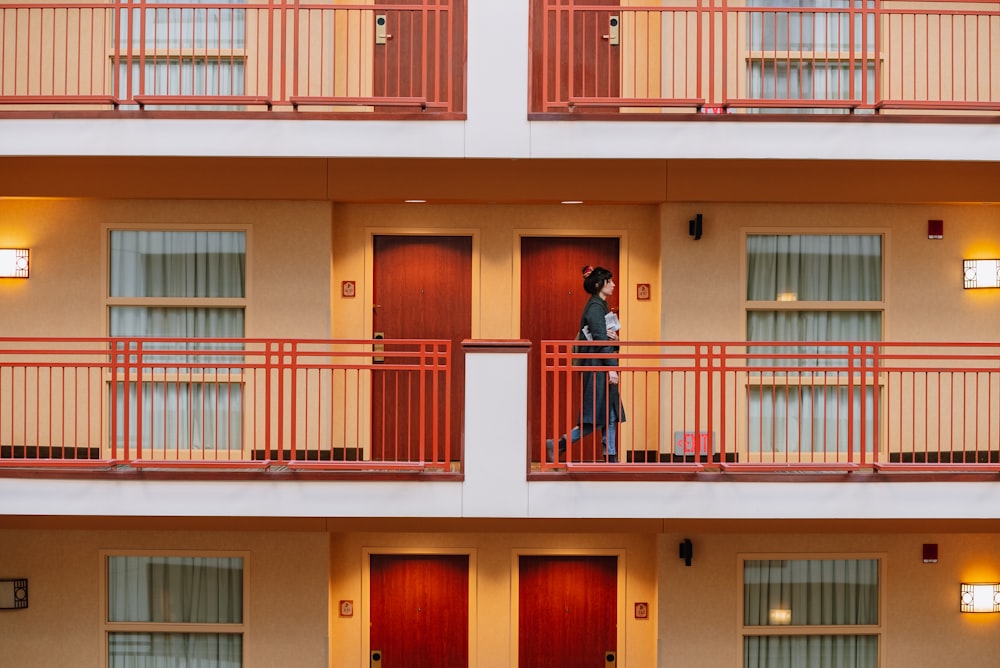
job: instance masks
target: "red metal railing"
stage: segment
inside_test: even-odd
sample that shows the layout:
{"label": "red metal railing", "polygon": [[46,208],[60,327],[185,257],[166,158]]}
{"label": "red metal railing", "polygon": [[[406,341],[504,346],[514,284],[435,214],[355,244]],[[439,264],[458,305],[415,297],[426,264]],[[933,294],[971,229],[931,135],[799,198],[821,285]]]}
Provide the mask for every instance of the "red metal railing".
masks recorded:
{"label": "red metal railing", "polygon": [[582,378],[595,370],[593,366],[574,366],[573,360],[616,359],[627,422],[618,425],[617,464],[604,457],[600,430],[572,443],[561,456],[554,447],[554,463],[543,462],[541,467],[602,470],[693,471],[1000,471],[1000,344],[892,343],[831,342],[817,343],[693,343],[627,342],[614,355],[572,352],[572,345],[594,346],[586,342],[546,341],[542,345],[542,422],[538,437],[542,453],[547,439],[555,440],[578,423],[581,403],[595,399],[581,396]]}
{"label": "red metal railing", "polygon": [[80,108],[201,111],[236,110],[285,110],[339,112],[464,112],[464,0],[414,0],[392,4],[334,4],[312,0],[269,0],[257,2],[162,2],[158,0],[93,0],[89,2],[20,2],[0,4],[0,105],[72,105]]}
{"label": "red metal railing", "polygon": [[92,339],[36,339],[0,338],[0,466],[96,466],[127,465],[134,467],[259,468],[275,467],[356,470],[450,470],[460,464],[457,436],[450,433],[451,341],[191,339],[98,338]]}
{"label": "red metal railing", "polygon": [[542,113],[602,111],[616,113],[696,111],[708,113],[783,111],[883,113],[893,110],[1000,112],[1000,3],[995,1],[927,0],[833,0],[800,7],[768,0],[749,0],[746,5],[732,6],[725,0],[690,0],[663,6],[611,7],[545,0],[532,37],[540,54],[534,61],[532,111]]}

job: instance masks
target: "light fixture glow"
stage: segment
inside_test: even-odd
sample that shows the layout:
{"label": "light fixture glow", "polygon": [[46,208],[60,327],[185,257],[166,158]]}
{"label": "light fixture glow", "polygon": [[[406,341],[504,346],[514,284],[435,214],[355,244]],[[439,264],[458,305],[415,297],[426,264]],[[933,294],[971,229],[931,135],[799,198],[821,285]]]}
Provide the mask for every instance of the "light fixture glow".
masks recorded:
{"label": "light fixture glow", "polygon": [[961,583],[960,610],[964,613],[993,613],[1000,612],[1000,583]]}
{"label": "light fixture glow", "polygon": [[0,278],[29,278],[29,249],[0,248]]}
{"label": "light fixture glow", "polygon": [[1000,259],[974,259],[976,260],[965,259],[963,262],[964,287],[967,289],[988,288],[996,288],[1000,287]]}
{"label": "light fixture glow", "polygon": [[790,609],[780,608],[769,609],[769,621],[770,625],[787,625],[791,624],[792,616],[792,612]]}
{"label": "light fixture glow", "polygon": [[572,205],[583,204],[583,200],[564,200],[560,202],[563,204]]}

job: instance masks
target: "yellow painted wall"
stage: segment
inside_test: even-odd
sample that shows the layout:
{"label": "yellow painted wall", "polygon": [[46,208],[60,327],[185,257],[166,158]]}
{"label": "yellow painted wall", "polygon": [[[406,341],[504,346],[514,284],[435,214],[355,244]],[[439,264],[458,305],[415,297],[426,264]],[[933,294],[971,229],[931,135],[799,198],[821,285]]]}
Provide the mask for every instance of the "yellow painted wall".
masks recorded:
{"label": "yellow painted wall", "polygon": [[[663,301],[662,306],[662,337],[667,340],[743,340],[745,336],[744,233],[808,233],[833,229],[885,234],[885,340],[910,341],[996,341],[1000,335],[1000,311],[995,290],[964,290],[962,278],[962,258],[1000,258],[1000,211],[996,205],[723,204],[689,203],[662,206]],[[705,232],[698,242],[688,236],[688,220],[702,212]],[[944,220],[944,240],[927,239],[927,220]]]}
{"label": "yellow painted wall", "polygon": [[327,600],[324,586],[329,561],[327,539],[323,532],[136,531],[92,530],[8,530],[0,532],[0,577],[23,577],[29,580],[29,608],[0,613],[0,637],[4,638],[2,665],[38,668],[59,668],[101,665],[103,637],[101,630],[102,567],[100,553],[105,550],[147,550],[153,553],[164,550],[237,550],[249,552],[249,571],[245,593],[249,598],[249,632],[245,640],[244,653],[247,668],[271,668],[277,666],[326,667]]}
{"label": "yellow painted wall", "polygon": [[[742,648],[739,633],[740,554],[791,554],[808,559],[810,554],[875,554],[883,556],[881,574],[884,599],[882,666],[914,666],[959,665],[982,668],[996,665],[995,656],[1000,649],[1000,614],[960,614],[959,609],[959,590],[961,581],[999,581],[1000,567],[992,557],[1000,548],[1000,536],[993,534],[895,534],[890,527],[888,533],[848,534],[670,534],[662,535],[660,596],[663,666],[740,666]],[[690,568],[677,558],[677,544],[686,537],[692,538],[695,555]],[[939,563],[923,564],[921,547],[925,543],[939,544]]]}
{"label": "yellow painted wall", "polygon": [[0,281],[0,294],[4,307],[0,336],[107,336],[105,307],[107,268],[105,234],[108,226],[135,225],[170,228],[225,226],[246,227],[250,230],[247,287],[249,304],[246,335],[253,337],[280,337],[323,338],[329,336],[329,290],[330,204],[319,202],[250,202],[42,199],[0,199],[0,246],[25,246],[30,249],[31,274],[29,279]]}

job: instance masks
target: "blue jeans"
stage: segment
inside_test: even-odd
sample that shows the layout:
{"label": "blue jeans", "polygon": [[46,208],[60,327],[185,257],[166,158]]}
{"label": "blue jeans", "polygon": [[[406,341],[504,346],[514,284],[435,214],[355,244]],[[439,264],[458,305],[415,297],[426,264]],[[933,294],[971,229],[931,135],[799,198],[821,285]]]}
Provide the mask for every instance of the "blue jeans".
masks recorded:
{"label": "blue jeans", "polygon": [[[606,425],[602,439],[603,454],[608,457],[616,457],[617,453],[616,446],[617,421],[612,421]],[[578,425],[573,427],[570,433],[560,438],[559,443],[559,451],[564,453],[567,442],[575,442],[595,431],[594,425],[585,423],[582,427]],[[554,443],[550,440],[546,442],[547,456],[547,461],[554,461]]]}

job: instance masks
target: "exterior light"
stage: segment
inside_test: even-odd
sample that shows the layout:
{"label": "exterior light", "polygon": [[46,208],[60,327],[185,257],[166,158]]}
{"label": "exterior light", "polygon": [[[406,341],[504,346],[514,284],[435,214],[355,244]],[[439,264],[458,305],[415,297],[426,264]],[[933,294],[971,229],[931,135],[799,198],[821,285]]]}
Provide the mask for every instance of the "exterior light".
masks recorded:
{"label": "exterior light", "polygon": [[1000,612],[1000,583],[961,583],[960,611],[964,613],[993,613]]}
{"label": "exterior light", "polygon": [[769,625],[790,625],[792,620],[792,612],[790,609],[780,608],[769,609]]}
{"label": "exterior light", "polygon": [[964,286],[967,289],[984,288],[996,288],[1000,287],[1000,259],[996,259],[974,260],[966,259],[963,261],[964,267]]}
{"label": "exterior light", "polygon": [[0,610],[15,609],[22,609],[28,607],[28,580],[25,578],[17,578],[13,579],[0,579]]}
{"label": "exterior light", "polygon": [[29,278],[29,249],[0,248],[0,278]]}

